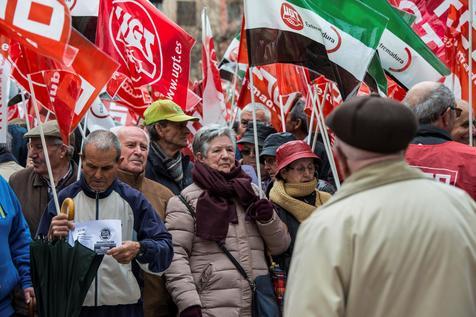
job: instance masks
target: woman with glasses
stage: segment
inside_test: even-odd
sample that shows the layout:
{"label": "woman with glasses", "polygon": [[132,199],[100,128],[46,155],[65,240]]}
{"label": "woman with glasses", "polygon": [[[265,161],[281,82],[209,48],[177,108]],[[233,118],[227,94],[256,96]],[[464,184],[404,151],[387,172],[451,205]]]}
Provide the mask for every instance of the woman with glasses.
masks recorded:
{"label": "woman with glasses", "polygon": [[280,256],[275,257],[275,261],[284,269],[286,273],[288,272],[296,236],[300,223],[306,219],[320,206],[330,199],[331,195],[325,192],[319,191],[316,188],[318,182],[317,175],[317,166],[319,158],[303,140],[287,142],[278,148],[276,152],[276,158],[277,170],[276,179],[270,192],[269,197],[282,221],[287,225],[291,238],[291,244],[288,250]]}

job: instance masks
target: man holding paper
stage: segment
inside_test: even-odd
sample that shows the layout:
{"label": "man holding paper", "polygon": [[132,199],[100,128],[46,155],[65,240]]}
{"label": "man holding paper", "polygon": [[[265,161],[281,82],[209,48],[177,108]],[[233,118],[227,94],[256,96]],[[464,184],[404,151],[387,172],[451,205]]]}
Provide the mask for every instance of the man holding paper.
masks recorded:
{"label": "man holding paper", "polygon": [[[66,237],[71,230],[73,237],[87,234],[93,245],[117,240],[108,240],[117,228],[111,220],[120,220],[122,230],[120,234],[123,240],[121,244],[108,250],[100,266],[95,280],[88,291],[80,316],[96,317],[101,316],[143,316],[138,276],[139,267],[148,272],[153,273],[163,272],[170,265],[173,255],[171,236],[151,205],[141,193],[117,179],[118,165],[121,152],[120,144],[116,136],[109,131],[99,130],[90,134],[85,140],[82,157],[82,175],[80,180],[69,186],[59,193],[60,204],[68,197],[72,198],[75,204],[75,214],[74,221],[68,221],[64,214],[57,215],[52,201],[42,218],[38,234],[51,238]],[[94,220],[102,220],[96,223],[96,229],[83,223]],[[103,225],[112,224],[97,231],[97,224]],[[75,224],[82,230],[79,234],[75,230]],[[104,251],[103,244],[100,248],[93,247],[98,251]]]}

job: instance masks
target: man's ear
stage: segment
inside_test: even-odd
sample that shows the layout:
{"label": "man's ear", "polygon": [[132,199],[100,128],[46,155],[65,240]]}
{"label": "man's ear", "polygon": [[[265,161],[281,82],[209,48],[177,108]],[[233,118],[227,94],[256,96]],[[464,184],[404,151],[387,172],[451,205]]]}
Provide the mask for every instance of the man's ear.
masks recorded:
{"label": "man's ear", "polygon": [[162,126],[161,125],[156,123],[154,126],[155,131],[156,131],[158,136],[161,138],[163,137],[162,128]]}
{"label": "man's ear", "polygon": [[198,152],[195,156],[196,160],[200,162],[203,162],[205,158],[202,154],[203,153]]}
{"label": "man's ear", "polygon": [[125,157],[121,155],[118,161],[117,162],[118,165],[122,164],[123,160],[124,162]]}

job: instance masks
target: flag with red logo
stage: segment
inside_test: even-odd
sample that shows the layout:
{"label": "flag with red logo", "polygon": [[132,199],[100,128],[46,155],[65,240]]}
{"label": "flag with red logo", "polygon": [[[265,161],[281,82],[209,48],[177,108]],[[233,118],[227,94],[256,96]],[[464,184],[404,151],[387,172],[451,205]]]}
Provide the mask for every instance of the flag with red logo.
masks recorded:
{"label": "flag with red logo", "polygon": [[34,50],[38,53],[55,59],[62,62],[67,65],[71,63],[77,51],[75,48],[68,45],[71,31],[71,19],[69,10],[63,0],[4,0],[0,2],[0,32],[11,38],[19,41],[23,44]]}
{"label": "flag with red logo", "polygon": [[205,7],[202,12],[202,58],[203,90],[202,95],[203,109],[203,121],[205,125],[215,123],[224,124],[226,115],[226,107],[217,64],[216,52],[214,46],[214,41],[209,19]]}
{"label": "flag with red logo", "polygon": [[69,135],[72,130],[72,126],[74,115],[75,107],[81,93],[82,80],[76,73],[63,70],[46,70],[39,73],[43,78],[43,82],[49,98],[49,103],[48,108],[52,109],[56,117],[62,138],[65,144],[69,144]]}
{"label": "flag with red logo", "polygon": [[338,84],[341,94],[345,97],[353,95],[357,90],[366,73],[389,19],[356,0],[337,1],[281,0],[265,0],[257,1],[245,0],[245,25],[248,48],[248,58],[250,66],[257,66],[275,63],[291,63],[304,66],[325,76]]}
{"label": "flag with red logo", "polygon": [[137,100],[137,92],[130,90],[130,85],[136,89],[146,85],[153,85],[167,97],[183,107],[186,103],[186,93],[188,85],[190,61],[190,52],[195,40],[188,34],[164,15],[147,0],[103,0],[100,4],[96,37],[96,43],[104,51],[120,63],[119,71],[127,76],[130,80],[128,89],[122,92],[125,94],[130,93],[129,100],[133,99]]}
{"label": "flag with red logo", "polygon": [[69,42],[69,44],[77,49],[77,53],[70,67],[65,66],[57,61],[38,54],[35,51],[21,45],[15,41],[10,41],[9,46],[9,56],[13,66],[12,75],[20,86],[31,93],[27,78],[27,74],[31,74],[32,83],[35,90],[35,96],[38,102],[43,106],[53,111],[50,107],[49,96],[41,71],[68,71],[73,72],[78,75],[81,80],[81,87],[80,94],[74,108],[74,115],[71,124],[71,130],[76,127],[117,68],[119,66],[113,60],[73,29]]}
{"label": "flag with red logo", "polygon": [[[306,73],[300,73],[298,69],[293,65],[289,65],[273,64],[269,65],[253,67],[253,88],[250,82],[250,69],[247,71],[238,100],[237,106],[242,109],[252,102],[252,94],[254,94],[254,102],[261,104],[267,108],[271,114],[271,122],[274,128],[278,131],[282,130],[282,119],[280,103],[280,95],[283,106],[283,114],[286,115],[290,107],[294,102],[297,96],[304,93],[307,85],[305,77],[301,79],[301,76],[306,76]],[[287,75],[288,79],[284,79]]]}

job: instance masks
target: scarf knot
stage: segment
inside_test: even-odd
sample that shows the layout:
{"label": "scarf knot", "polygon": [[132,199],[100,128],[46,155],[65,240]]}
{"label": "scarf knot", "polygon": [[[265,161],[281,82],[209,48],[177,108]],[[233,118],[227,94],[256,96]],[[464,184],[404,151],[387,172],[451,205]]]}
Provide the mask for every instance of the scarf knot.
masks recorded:
{"label": "scarf knot", "polygon": [[236,163],[234,168],[228,173],[221,172],[210,167],[200,162],[196,162],[192,171],[192,176],[194,183],[204,190],[198,199],[196,207],[196,235],[206,240],[221,241],[226,238],[229,223],[238,223],[238,219],[235,201],[241,204],[245,210],[258,199],[251,185],[251,180],[249,176],[243,172],[239,163]]}

